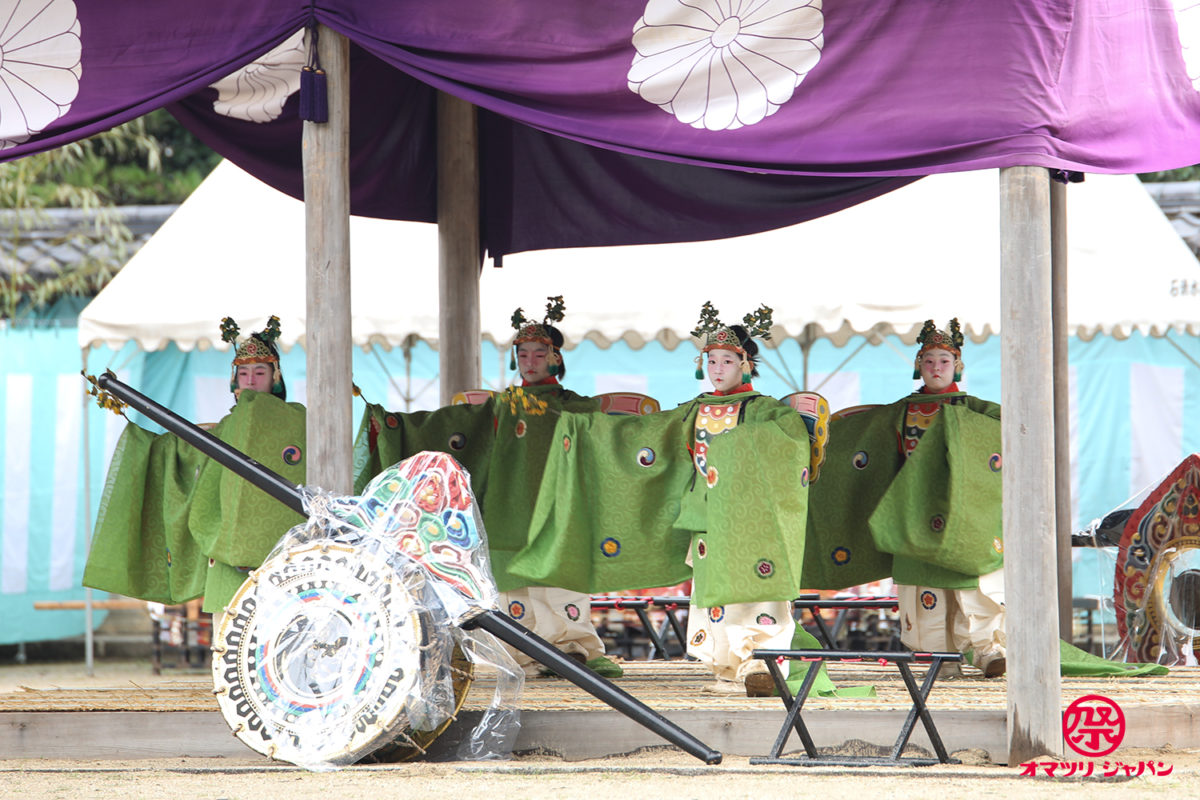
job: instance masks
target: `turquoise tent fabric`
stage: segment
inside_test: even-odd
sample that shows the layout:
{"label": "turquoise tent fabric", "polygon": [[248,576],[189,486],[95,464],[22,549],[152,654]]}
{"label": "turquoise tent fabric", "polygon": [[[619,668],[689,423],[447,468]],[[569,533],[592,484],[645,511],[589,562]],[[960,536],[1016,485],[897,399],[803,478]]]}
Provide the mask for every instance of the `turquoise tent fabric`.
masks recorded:
{"label": "turquoise tent fabric", "polygon": [[[94,519],[109,458],[124,421],[89,404],[90,497],[85,500],[80,359],[74,328],[0,327],[0,565],[0,645],[83,634],[83,611],[33,611],[35,600],[83,600],[82,576],[88,530]],[[1164,474],[1190,452],[1200,451],[1200,375],[1189,358],[1200,360],[1200,341],[1174,336],[1183,354],[1171,342],[1136,334],[1121,342],[1104,336],[1070,342],[1073,385],[1080,401],[1077,424],[1076,529],[1119,505],[1134,492],[1139,468],[1136,395],[1138,382],[1147,370],[1177,378],[1177,399],[1167,404],[1178,419],[1177,443],[1168,441],[1160,457]],[[128,383],[189,419],[201,419],[205,402],[217,409],[200,421],[216,421],[227,409],[228,355],[213,351],[183,353],[173,347],[148,354],[129,347],[117,352],[102,348],[89,353],[88,371],[94,374],[111,367]],[[689,344],[671,351],[654,342],[635,352],[622,342],[604,350],[588,342],[568,351],[571,385],[586,395],[621,389],[645,392],[670,408],[697,395],[705,387],[691,376]],[[860,345],[857,339],[840,349],[823,340],[814,343],[809,356],[810,386],[825,394],[834,404],[891,402],[911,389],[911,347],[891,338],[885,345],[864,347],[825,386],[817,386]],[[437,354],[422,343],[412,351],[408,379],[402,351],[355,352],[354,377],[368,399],[402,409],[401,389],[428,387],[413,410],[437,404]],[[994,336],[982,344],[969,343],[964,389],[977,397],[1000,400],[1000,340]],[[754,384],[765,394],[781,397],[793,390],[783,375],[800,382],[802,358],[796,342],[783,342],[779,352],[768,348],[763,374]],[[1079,552],[1075,570],[1075,595],[1111,596],[1113,562],[1101,551]],[[304,383],[304,353],[297,349],[283,356],[291,398],[301,400]],[[508,359],[485,343],[482,362],[486,384],[497,385]],[[197,386],[216,387],[199,396]]]}

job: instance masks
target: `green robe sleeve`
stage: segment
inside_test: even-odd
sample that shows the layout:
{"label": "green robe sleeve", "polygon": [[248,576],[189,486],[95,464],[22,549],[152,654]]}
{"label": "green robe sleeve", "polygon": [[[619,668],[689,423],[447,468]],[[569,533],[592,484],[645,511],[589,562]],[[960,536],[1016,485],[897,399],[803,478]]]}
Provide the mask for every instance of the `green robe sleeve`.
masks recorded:
{"label": "green robe sleeve", "polygon": [[698,479],[691,492],[701,492],[706,510],[706,527],[692,535],[692,562],[695,580],[693,602],[706,607],[742,602],[789,600],[801,593],[809,499],[811,446],[808,429],[802,417],[789,407],[765,396],[747,403],[743,420],[732,430],[713,437],[708,452],[711,480]]}
{"label": "green robe sleeve", "polygon": [[[941,409],[886,491],[868,520],[872,535],[879,549],[941,569],[970,576],[984,575],[1003,567],[1001,496],[1000,420],[965,405],[946,405]],[[940,585],[927,579],[914,582],[918,585]],[[915,572],[915,565],[905,567],[904,572]]]}
{"label": "green robe sleeve", "polygon": [[892,556],[876,548],[868,524],[869,516],[899,470],[901,459],[898,449],[897,434],[897,406],[892,404],[831,421],[825,461],[818,480],[810,486],[808,534],[802,583],[806,589],[839,590],[885,578],[892,574]]}
{"label": "green robe sleeve", "polygon": [[529,580],[510,572],[510,562],[529,542],[535,505],[539,494],[559,419],[566,414],[598,412],[599,401],[573,393],[556,384],[522,387],[524,394],[545,404],[545,408],[536,414],[517,405],[515,412],[502,398],[495,404],[495,433],[483,487],[476,489],[473,475],[472,485],[479,497],[493,574],[499,591],[507,591],[527,585]]}
{"label": "green robe sleeve", "polygon": [[446,453],[454,457],[471,475],[473,492],[481,498],[485,490],[494,436],[495,420],[493,404],[480,405],[453,405],[430,411],[406,412],[391,412],[376,404],[368,404],[355,442],[354,459],[355,478],[354,491],[359,495],[368,482],[385,468],[426,450]]}
{"label": "green robe sleeve", "polygon": [[686,580],[692,572],[685,562],[689,536],[673,526],[679,514],[681,497],[695,471],[687,453],[695,410],[694,402],[671,411],[641,416],[609,416],[599,413],[564,413],[554,428],[543,479],[530,526],[530,542],[509,564],[509,572],[529,583],[561,587],[587,593],[667,586]]}
{"label": "green robe sleeve", "polygon": [[203,455],[171,434],[156,435],[130,423],[122,433],[111,462],[83,578],[84,586],[145,600],[173,604],[194,598],[203,593],[206,559],[187,528],[187,510],[199,465],[205,460]]}
{"label": "green robe sleeve", "polygon": [[[206,459],[200,473],[188,518],[193,535],[203,551],[218,562],[236,567],[258,567],[289,528],[304,522],[304,517],[214,460]],[[295,403],[287,403],[268,393],[243,392],[236,407],[213,429],[212,433],[292,483],[304,485],[306,473],[306,416],[304,407]],[[210,598],[206,596],[206,606],[210,605]]]}

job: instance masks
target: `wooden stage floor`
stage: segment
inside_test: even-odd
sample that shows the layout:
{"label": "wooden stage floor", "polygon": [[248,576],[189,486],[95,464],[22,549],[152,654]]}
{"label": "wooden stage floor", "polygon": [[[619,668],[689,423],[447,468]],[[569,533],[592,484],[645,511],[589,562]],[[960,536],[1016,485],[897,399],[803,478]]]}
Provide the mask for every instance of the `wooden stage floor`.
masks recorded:
{"label": "wooden stage floor", "polygon": [[[66,682],[53,688],[21,688],[0,692],[0,758],[73,758],[84,759],[180,757],[260,758],[234,738],[217,707],[205,672],[181,672],[152,681],[147,667],[145,684],[133,678],[114,686],[73,686]],[[615,683],[716,750],[732,755],[766,756],[782,724],[784,709],[779,699],[707,694],[702,690],[710,681],[705,670],[694,662],[625,662],[626,676]],[[545,678],[528,681],[520,700],[521,726],[515,750],[551,752],[569,761],[627,753],[666,743],[563,679]],[[1200,667],[1180,667],[1159,678],[1062,678],[1063,707],[1082,695],[1101,694],[1119,703],[1128,725],[1124,747],[1200,748]],[[896,669],[874,663],[830,663],[830,675],[839,687],[874,685],[874,698],[810,698],[803,715],[817,745],[834,747],[857,741],[890,747],[911,704]],[[964,677],[937,681],[927,702],[948,751],[981,750],[993,763],[1007,763],[1007,685],[1004,679],[983,680],[978,671],[964,666]],[[472,685],[458,722],[437,741],[430,757],[446,759],[489,703],[495,679],[482,672]],[[928,741],[919,723],[911,742],[929,752]]]}

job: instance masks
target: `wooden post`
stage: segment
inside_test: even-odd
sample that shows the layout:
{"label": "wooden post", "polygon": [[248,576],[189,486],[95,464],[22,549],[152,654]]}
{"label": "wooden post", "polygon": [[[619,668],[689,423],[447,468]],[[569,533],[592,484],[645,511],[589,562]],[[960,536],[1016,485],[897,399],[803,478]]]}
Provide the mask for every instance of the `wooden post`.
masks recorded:
{"label": "wooden post", "polygon": [[352,458],[353,426],[352,385],[351,289],[349,220],[349,41],[325,26],[318,26],[318,54],[327,79],[328,123],[304,122],[302,139],[306,220],[306,273],[307,451],[306,482],[309,486],[349,494],[353,489]]}
{"label": "wooden post", "polygon": [[437,202],[439,247],[439,349],[440,403],[447,406],[456,392],[478,388],[481,384],[481,330],[479,281],[482,264],[480,217],[477,113],[474,105],[439,91],[437,120],[438,128]]}
{"label": "wooden post", "polygon": [[1055,526],[1053,455],[1053,381],[1051,337],[1051,249],[1048,174],[1045,168],[1011,167],[1000,170],[1000,232],[1001,252],[1003,520],[1007,617],[1008,707],[1009,765],[1045,754],[1056,756],[1062,753]]}
{"label": "wooden post", "polygon": [[1059,636],[1068,643],[1073,640],[1073,589],[1071,536],[1073,527],[1071,493],[1069,350],[1067,220],[1067,184],[1050,180],[1051,271],[1054,393],[1054,450]]}

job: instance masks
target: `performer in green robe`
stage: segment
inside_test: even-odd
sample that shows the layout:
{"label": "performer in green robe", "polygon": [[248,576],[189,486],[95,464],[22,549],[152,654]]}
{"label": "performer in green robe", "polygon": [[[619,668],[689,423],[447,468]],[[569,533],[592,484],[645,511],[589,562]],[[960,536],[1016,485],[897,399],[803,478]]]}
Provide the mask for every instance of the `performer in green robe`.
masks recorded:
{"label": "performer in green robe", "polygon": [[[85,586],[151,601],[176,604],[204,595],[204,609],[217,617],[252,568],[257,567],[281,536],[303,517],[169,433],[153,434],[135,425],[126,426],[111,462],[83,580]],[[230,386],[238,402],[210,432],[293,482],[304,484],[305,412],[302,405],[286,402],[286,388],[273,342],[278,335],[278,319],[273,317],[266,330],[250,336],[236,347]],[[227,341],[236,340],[237,326],[228,318],[221,327]]]}
{"label": "performer in green robe", "polygon": [[[811,498],[809,526],[810,556],[821,552],[820,567],[827,576],[840,574],[846,586],[877,579],[889,569],[898,587],[903,644],[915,650],[972,652],[973,663],[990,676],[1003,674],[1005,655],[1001,499],[1000,406],[960,392],[962,335],[954,319],[948,332],[937,330],[930,319],[921,331],[913,378],[924,381],[919,390],[895,403],[834,415],[831,425],[829,456]],[[827,546],[837,538],[835,551]]]}
{"label": "performer in green robe", "polygon": [[[673,585],[692,575],[694,584],[689,621],[688,652],[711,666],[717,681],[709,690],[724,693],[743,692],[743,681],[764,666],[748,656],[755,647],[789,647],[793,628],[790,602],[800,591],[812,446],[803,418],[790,408],[753,390],[757,346],[748,327],[760,336],[769,329],[769,308],[746,316],[747,326],[721,326],[712,305],[706,304],[697,331],[713,390],[671,411],[642,417],[609,417],[597,414],[563,414],[558,424],[534,516],[530,546],[514,559],[509,570],[531,580],[591,592]],[[697,379],[704,374],[698,358]]]}
{"label": "performer in green robe", "polygon": [[[427,449],[451,453],[470,473],[474,493],[480,500],[492,570],[500,593],[500,608],[539,636],[609,678],[623,674],[619,666],[604,656],[604,645],[591,620],[590,597],[586,593],[549,586],[529,586],[529,581],[514,575],[508,569],[511,558],[527,544],[534,501],[539,490],[555,423],[561,413],[599,410],[599,402],[572,392],[559,383],[565,374],[562,333],[552,323],[562,320],[565,307],[561,297],[550,297],[543,321],[527,320],[520,308],[513,314],[514,339],[510,368],[520,370],[521,384],[478,405],[454,405],[433,411],[409,413],[390,412],[370,404],[356,444],[356,488],[363,486],[383,468]],[[540,675],[540,666],[526,654],[510,651],[531,678]]]}

